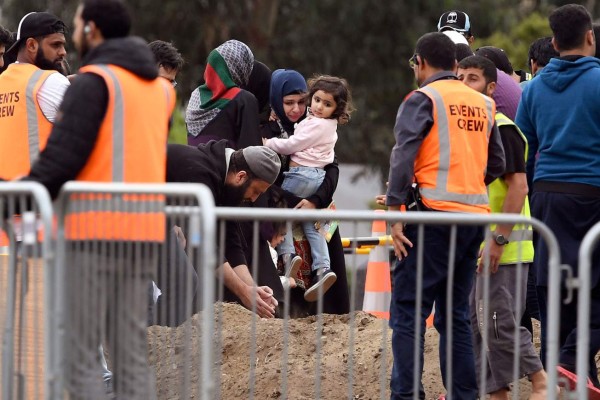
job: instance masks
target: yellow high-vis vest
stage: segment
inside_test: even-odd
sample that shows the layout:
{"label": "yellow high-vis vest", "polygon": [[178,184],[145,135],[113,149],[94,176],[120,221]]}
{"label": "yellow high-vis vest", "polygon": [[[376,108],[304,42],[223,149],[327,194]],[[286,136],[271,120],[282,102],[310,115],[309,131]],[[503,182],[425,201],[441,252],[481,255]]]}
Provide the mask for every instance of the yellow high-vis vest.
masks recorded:
{"label": "yellow high-vis vest", "polygon": [[[532,225],[516,224],[508,238],[509,243],[505,246],[504,251],[500,260],[500,264],[506,264],[529,263],[533,262],[534,252],[532,237],[533,234]],[[489,194],[491,213],[501,213],[508,187],[502,178],[498,178],[489,185]],[[496,123],[498,127],[509,125],[514,126],[525,144],[525,161],[527,160],[528,148],[527,139],[513,121],[500,112],[496,113]],[[521,213],[522,216],[530,217],[530,210],[528,197],[526,197]],[[492,225],[490,229],[495,230],[495,225]]]}

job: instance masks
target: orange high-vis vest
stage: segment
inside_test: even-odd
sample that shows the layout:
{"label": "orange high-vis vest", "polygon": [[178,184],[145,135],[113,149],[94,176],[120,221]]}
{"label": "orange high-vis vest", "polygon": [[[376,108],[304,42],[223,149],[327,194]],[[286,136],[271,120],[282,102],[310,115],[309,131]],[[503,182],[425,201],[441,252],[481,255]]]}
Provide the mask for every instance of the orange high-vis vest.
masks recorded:
{"label": "orange high-vis vest", "polygon": [[458,80],[438,80],[418,90],[429,97],[433,104],[433,124],[422,144],[415,160],[415,177],[418,184],[423,203],[433,210],[456,212],[489,213],[490,209],[485,182],[488,154],[488,144],[494,123],[495,105],[493,100],[469,88]]}
{"label": "orange high-vis vest", "polygon": [[[107,86],[109,95],[108,107],[93,150],[86,164],[77,177],[77,181],[141,183],[164,183],[166,179],[166,154],[169,119],[175,105],[175,93],[171,84],[163,79],[145,80],[122,68],[112,65],[89,65],[80,69],[80,73],[94,73],[103,78]],[[154,195],[96,195],[82,194],[71,196],[71,208],[66,220],[66,237],[72,240],[100,240],[161,242],[165,236],[164,196]]]}
{"label": "orange high-vis vest", "polygon": [[40,151],[45,147],[53,125],[44,115],[39,105],[37,97],[38,91],[47,78],[56,71],[40,69],[34,65],[25,63],[15,63],[10,65],[6,71],[0,75],[0,177],[9,180],[28,174]]}

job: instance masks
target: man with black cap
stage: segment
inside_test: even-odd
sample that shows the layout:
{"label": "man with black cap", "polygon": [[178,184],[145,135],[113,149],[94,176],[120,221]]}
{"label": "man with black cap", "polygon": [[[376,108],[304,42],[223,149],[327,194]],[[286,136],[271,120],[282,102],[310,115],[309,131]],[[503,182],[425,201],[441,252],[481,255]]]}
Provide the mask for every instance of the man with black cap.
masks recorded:
{"label": "man with black cap", "polygon": [[456,43],[458,42],[451,36],[444,32],[453,31],[459,33],[464,37],[469,45],[473,44],[474,38],[471,32],[471,26],[469,16],[464,12],[456,10],[452,10],[444,13],[440,16],[437,27],[438,32],[441,32],[446,34]]}
{"label": "man with black cap", "polygon": [[54,15],[44,12],[32,12],[23,17],[19,24],[15,43],[8,49],[7,54],[16,55],[16,62],[10,65],[0,76],[0,132],[8,132],[0,137],[0,176],[6,179],[12,179],[27,174],[37,155],[45,146],[64,94],[69,85],[68,79],[62,75],[62,62],[66,56],[65,43],[65,24]]}
{"label": "man with black cap", "polygon": [[[245,202],[253,202],[273,184],[279,174],[280,160],[275,152],[264,146],[252,146],[236,151],[227,147],[227,140],[208,142],[197,147],[174,144],[168,145],[167,158],[167,182],[203,183],[213,192],[216,206],[238,206]],[[267,286],[258,286],[250,273],[244,250],[245,244],[238,222],[230,221],[226,224],[225,263],[222,267],[225,285],[230,292],[231,297],[250,309],[254,298],[256,298],[256,310],[259,316],[269,318],[274,316],[277,301],[273,296],[273,290]],[[271,266],[270,270],[275,271]]]}

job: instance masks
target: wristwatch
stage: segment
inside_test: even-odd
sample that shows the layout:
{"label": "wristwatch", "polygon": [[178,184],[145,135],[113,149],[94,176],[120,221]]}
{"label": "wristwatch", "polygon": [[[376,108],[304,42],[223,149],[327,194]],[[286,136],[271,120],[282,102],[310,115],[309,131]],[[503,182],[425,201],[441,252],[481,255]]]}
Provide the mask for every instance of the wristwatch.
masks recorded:
{"label": "wristwatch", "polygon": [[506,245],[510,242],[501,234],[496,234],[498,235],[494,235],[494,240],[497,245],[502,246]]}

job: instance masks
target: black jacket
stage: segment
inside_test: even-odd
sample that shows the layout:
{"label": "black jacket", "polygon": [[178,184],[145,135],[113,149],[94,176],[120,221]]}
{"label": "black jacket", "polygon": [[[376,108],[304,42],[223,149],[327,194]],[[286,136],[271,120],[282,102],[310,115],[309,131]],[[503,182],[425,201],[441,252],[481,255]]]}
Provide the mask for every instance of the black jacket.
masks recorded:
{"label": "black jacket", "polygon": [[[67,181],[75,179],[85,165],[93,150],[108,104],[108,91],[104,79],[92,72],[78,75],[66,92],[46,147],[32,168],[29,176],[23,179],[40,182],[47,188],[52,198],[56,198],[61,187]],[[151,80],[157,78],[158,70],[153,55],[142,38],[129,37],[108,40],[88,52],[81,65],[100,64],[113,64],[128,70],[144,79]]]}
{"label": "black jacket", "polygon": [[[225,151],[227,144],[226,140],[214,141],[196,147],[177,144],[169,144],[167,152],[167,182],[192,183],[200,183],[206,185],[213,194],[216,206],[223,206],[227,204],[225,196],[225,180],[227,171]],[[247,265],[245,254],[246,243],[241,234],[239,223],[234,221],[227,221],[226,229],[225,257],[232,267]]]}

